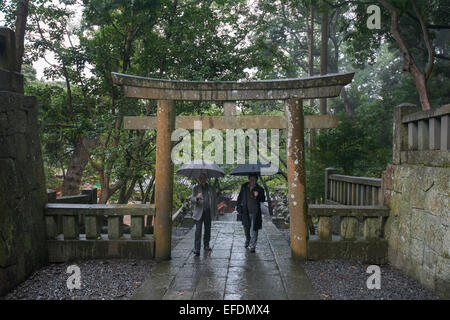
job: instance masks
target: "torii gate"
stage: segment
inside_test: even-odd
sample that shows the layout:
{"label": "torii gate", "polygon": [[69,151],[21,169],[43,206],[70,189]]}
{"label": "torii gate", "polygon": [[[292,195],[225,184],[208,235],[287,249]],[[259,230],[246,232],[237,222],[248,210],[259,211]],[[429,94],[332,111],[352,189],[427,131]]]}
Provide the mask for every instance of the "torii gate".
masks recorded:
{"label": "torii gate", "polygon": [[[171,242],[173,182],[173,164],[171,160],[171,133],[175,128],[194,129],[194,121],[202,121],[202,128],[231,129],[287,129],[287,162],[290,218],[290,234],[292,257],[303,260],[307,258],[306,200],[305,191],[306,182],[304,158],[304,128],[328,128],[337,127],[337,117],[332,115],[324,115],[304,116],[302,99],[330,98],[338,96],[344,86],[352,81],[354,73],[334,74],[292,79],[251,81],[247,82],[210,82],[178,81],[147,78],[117,73],[112,73],[113,83],[123,87],[126,97],[157,100],[157,117],[124,117],[124,129],[157,129],[155,204],[156,216],[154,225],[155,247],[155,260],[169,260],[171,255]],[[174,100],[219,101],[224,102],[225,116],[208,117],[190,116],[175,117]],[[285,100],[285,116],[235,116],[235,102],[244,100]]]}

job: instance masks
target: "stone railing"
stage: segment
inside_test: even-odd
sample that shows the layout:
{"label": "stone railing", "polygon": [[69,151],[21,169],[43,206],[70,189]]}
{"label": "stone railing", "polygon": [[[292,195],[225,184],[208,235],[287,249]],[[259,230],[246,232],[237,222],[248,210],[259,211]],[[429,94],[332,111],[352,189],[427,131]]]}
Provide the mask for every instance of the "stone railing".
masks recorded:
{"label": "stone railing", "polygon": [[[82,204],[97,204],[97,188],[87,188],[83,189],[79,195],[65,196],[57,197],[57,192],[51,189],[47,189],[47,203],[51,203]],[[63,233],[62,229],[63,227],[63,220],[61,215],[50,218],[48,217],[46,218],[47,224],[47,229],[52,230],[53,225],[57,229],[51,232],[56,232],[57,235]],[[78,220],[79,225],[84,226],[83,216],[78,216],[79,222]],[[52,224],[56,222],[56,227]],[[84,234],[84,228],[82,232]]]}
{"label": "stone railing", "polygon": [[[314,260],[327,259],[354,259],[369,263],[385,263],[387,258],[388,241],[384,239],[382,229],[382,219],[389,216],[389,208],[382,206],[364,206],[342,205],[309,205],[308,212],[310,216],[319,218],[318,227],[318,234],[311,236],[308,242],[308,259]],[[333,218],[336,218],[340,225],[340,230],[339,235],[333,235]],[[361,218],[362,220],[362,236],[359,231]]]}
{"label": "stone railing", "polygon": [[[153,216],[155,209],[153,204],[68,204],[48,203],[46,207],[45,213],[47,229],[47,239],[53,239],[58,238],[57,229],[54,217],[62,216],[62,236],[61,240],[80,240],[84,239],[101,240],[108,240],[129,239],[124,235],[121,220],[125,214],[131,216],[130,239],[144,239],[144,220],[145,216]],[[108,226],[107,238],[101,236],[101,218],[107,216]],[[84,216],[85,232],[84,237],[80,232],[79,216]]]}
{"label": "stone railing", "polygon": [[348,176],[336,174],[337,170],[333,168],[327,168],[325,174],[325,204],[336,204],[361,206],[376,205],[382,204],[381,179],[377,178]]}
{"label": "stone railing", "polygon": [[336,174],[336,169],[327,168],[325,174],[325,204],[307,206],[309,216],[318,221],[316,235],[310,235],[308,243],[308,259],[314,260],[329,259],[354,259],[368,263],[385,263],[387,259],[388,242],[384,237],[383,226],[390,211],[388,207],[383,206],[383,195],[381,185],[381,179],[375,178],[349,176]]}
{"label": "stone railing", "polygon": [[430,166],[447,166],[450,162],[450,132],[449,128],[450,112],[450,105],[445,105],[439,108],[426,111],[421,111],[417,106],[408,104],[403,104],[396,107],[394,117],[394,137],[393,160],[393,164],[420,164]]}
{"label": "stone railing", "polygon": [[[97,198],[97,189],[92,189],[83,190],[82,195],[56,198],[54,192],[48,193],[50,199],[45,208],[46,231],[50,262],[60,262],[82,258],[154,258],[154,239],[152,234],[145,234],[145,217],[155,216],[155,204],[96,204]],[[123,233],[123,224],[121,220],[126,215],[131,217],[130,234]],[[101,229],[104,219],[106,219],[108,228],[107,234],[102,234]],[[66,203],[71,201],[77,201],[77,203]]]}

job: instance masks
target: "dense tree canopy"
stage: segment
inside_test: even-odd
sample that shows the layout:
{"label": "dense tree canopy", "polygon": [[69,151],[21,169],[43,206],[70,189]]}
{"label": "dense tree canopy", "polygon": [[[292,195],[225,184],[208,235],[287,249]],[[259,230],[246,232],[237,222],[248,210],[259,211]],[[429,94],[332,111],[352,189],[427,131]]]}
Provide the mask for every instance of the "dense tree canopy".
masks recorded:
{"label": "dense tree canopy", "polygon": [[[308,199],[321,199],[323,192],[323,175],[326,167],[337,167],[342,173],[352,175],[379,176],[392,156],[392,118],[394,107],[403,102],[415,103],[426,109],[427,104],[434,108],[450,102],[448,43],[448,1],[413,1],[409,0],[375,1],[381,8],[381,29],[367,29],[367,4],[360,1],[325,0],[321,1],[299,0],[292,1],[198,0],[110,0],[8,1],[0,2],[0,22],[20,31],[20,25],[26,25],[22,71],[26,78],[26,93],[37,97],[40,114],[43,147],[48,187],[61,188],[63,194],[76,194],[83,183],[99,182],[101,187],[101,202],[114,201],[125,203],[134,197],[151,202],[154,180],[155,154],[155,131],[123,130],[123,116],[138,115],[156,115],[156,102],[124,98],[118,87],[112,85],[111,72],[119,72],[155,78],[197,80],[242,80],[297,77],[319,74],[325,65],[329,73],[357,71],[352,84],[342,91],[341,97],[329,99],[326,111],[340,115],[339,128],[308,132],[309,141],[307,151]],[[240,103],[237,111],[243,114],[280,114],[285,110],[281,101]],[[222,114],[221,105],[203,103],[181,102],[176,105],[177,114]],[[223,192],[233,191],[239,182],[235,177],[216,182],[216,187]],[[45,79],[36,79],[36,73],[31,66],[38,61],[46,61]],[[287,182],[284,175],[264,179],[270,190]],[[185,180],[176,181],[175,192],[187,197],[189,186]],[[285,137],[281,136],[280,167],[285,172]],[[319,113],[317,102],[307,101],[306,113]]]}

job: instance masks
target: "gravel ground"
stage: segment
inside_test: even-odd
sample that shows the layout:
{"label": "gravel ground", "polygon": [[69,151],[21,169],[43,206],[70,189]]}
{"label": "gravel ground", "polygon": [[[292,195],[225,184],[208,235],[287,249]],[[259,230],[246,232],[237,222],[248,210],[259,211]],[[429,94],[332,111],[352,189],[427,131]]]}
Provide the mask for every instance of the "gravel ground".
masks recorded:
{"label": "gravel ground", "polygon": [[[76,261],[68,263],[58,264],[52,264],[42,268],[36,272],[14,290],[0,299],[11,300],[125,300],[131,297],[149,274],[156,263],[151,260],[108,259],[110,260],[94,260]],[[71,274],[66,272],[69,265],[76,265],[80,268],[81,274],[81,289],[77,289],[69,290],[66,283]],[[172,247],[175,247],[177,244],[191,228],[178,227],[173,229],[172,236]]]}
{"label": "gravel ground", "polygon": [[[325,300],[435,300],[440,299],[430,291],[426,289],[418,282],[414,279],[406,275],[401,271],[389,265],[384,265],[380,266],[381,278],[381,288],[368,290],[366,282],[372,273],[366,273],[368,265],[356,261],[344,260],[323,260],[321,261],[309,261],[305,263],[305,270],[315,289],[321,296]],[[284,235],[289,243],[290,234],[289,229],[279,229]]]}
{"label": "gravel ground", "polygon": [[[70,263],[56,264],[52,264],[40,269],[14,290],[3,298],[7,300],[124,300],[130,298],[148,275],[155,263],[150,260],[127,260],[116,259],[112,260],[97,260],[75,261]],[[67,289],[67,280],[70,276],[66,271],[69,265],[78,265],[81,272],[81,289],[75,289],[71,290]]]}
{"label": "gravel ground", "polygon": [[431,292],[423,287],[415,280],[407,276],[402,272],[388,265],[380,266],[381,278],[381,289],[368,289],[366,283],[367,279],[372,273],[366,273],[368,265],[354,261],[342,260],[324,260],[322,261],[309,261],[305,263],[305,270],[315,289],[321,296],[323,300],[433,300],[440,299]]}

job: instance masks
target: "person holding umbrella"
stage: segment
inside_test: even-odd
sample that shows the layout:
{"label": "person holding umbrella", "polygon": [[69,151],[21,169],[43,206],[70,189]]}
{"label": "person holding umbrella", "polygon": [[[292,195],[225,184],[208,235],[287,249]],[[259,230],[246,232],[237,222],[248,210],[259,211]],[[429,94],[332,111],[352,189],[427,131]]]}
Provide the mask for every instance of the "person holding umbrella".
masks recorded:
{"label": "person holding umbrella", "polygon": [[202,228],[204,224],[204,231],[203,242],[205,251],[212,251],[211,247],[209,245],[211,233],[211,222],[213,218],[217,216],[217,198],[215,189],[207,183],[207,178],[205,173],[201,173],[199,179],[200,184],[194,186],[190,200],[193,205],[193,218],[196,222],[195,236],[193,253],[198,256],[200,254],[201,240]]}
{"label": "person holding umbrella", "polygon": [[203,242],[205,251],[212,251],[211,247],[209,246],[211,231],[211,223],[214,217],[218,216],[217,195],[214,187],[207,183],[207,178],[218,177],[222,177],[226,174],[221,168],[214,163],[204,160],[195,160],[183,165],[176,173],[191,178],[198,178],[199,184],[193,187],[191,198],[189,199],[193,206],[193,218],[196,222],[196,227],[193,253],[197,256],[200,254],[202,229],[204,224],[204,233]]}
{"label": "person holding umbrella", "polygon": [[255,252],[258,235],[258,230],[262,228],[262,213],[260,204],[265,201],[265,196],[264,189],[257,184],[258,173],[251,173],[249,176],[249,182],[242,184],[240,192],[237,201],[237,210],[241,217],[246,238],[245,245],[246,249],[250,246],[251,253]]}

